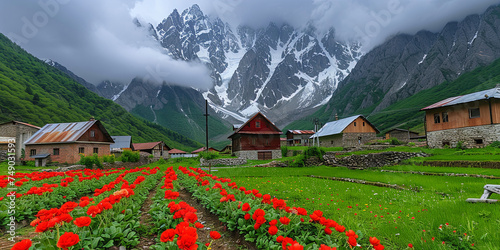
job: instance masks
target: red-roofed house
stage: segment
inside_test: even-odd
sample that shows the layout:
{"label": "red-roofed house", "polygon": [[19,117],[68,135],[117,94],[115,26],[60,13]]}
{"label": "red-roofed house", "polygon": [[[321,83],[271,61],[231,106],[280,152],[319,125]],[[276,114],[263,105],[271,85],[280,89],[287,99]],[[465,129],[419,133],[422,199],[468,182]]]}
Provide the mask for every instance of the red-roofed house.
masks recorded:
{"label": "red-roofed house", "polygon": [[177,149],[172,149],[168,151],[168,152],[172,158],[184,157],[187,153],[187,152]]}
{"label": "red-roofed house", "polygon": [[281,158],[280,137],[282,131],[278,128],[261,113],[259,112],[252,117],[244,124],[234,131],[234,133],[229,137],[232,141],[232,149],[234,154],[240,158],[260,160]]}
{"label": "red-roofed house", "polygon": [[48,124],[43,127],[26,141],[26,160],[36,160],[36,165],[41,166],[49,157],[51,161],[63,163],[68,163],[72,164],[78,162],[80,158],[79,154],[90,155],[95,153],[101,156],[110,154],[110,146],[114,141],[100,122],[92,118],[90,121],[69,123]]}
{"label": "red-roofed house", "polygon": [[316,133],[312,130],[288,130],[286,133],[287,138],[286,138],[288,147],[289,146],[308,146],[310,145],[309,140],[310,137]]}
{"label": "red-roofed house", "polygon": [[164,142],[160,141],[156,142],[142,143],[134,143],[133,145],[134,149],[139,151],[144,152],[151,154],[155,157],[158,157],[169,158],[169,150],[171,150],[171,148],[167,146]]}
{"label": "red-roofed house", "polygon": [[[193,154],[197,154],[206,150],[206,147],[201,147],[203,148],[200,148],[196,150],[191,152]],[[210,146],[208,150],[211,152],[219,152],[219,151],[211,147]]]}
{"label": "red-roofed house", "polygon": [[480,147],[485,146],[495,141],[500,141],[500,85],[495,88],[460,96],[452,97],[436,103],[422,109],[426,113],[425,117],[427,141],[429,147],[442,147],[446,146],[455,147],[460,141],[464,147]]}

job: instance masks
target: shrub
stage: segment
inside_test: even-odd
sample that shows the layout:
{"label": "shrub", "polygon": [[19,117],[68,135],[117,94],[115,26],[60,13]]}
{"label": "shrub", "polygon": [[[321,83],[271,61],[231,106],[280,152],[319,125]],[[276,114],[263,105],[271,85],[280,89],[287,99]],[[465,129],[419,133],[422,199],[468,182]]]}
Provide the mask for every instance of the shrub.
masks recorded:
{"label": "shrub", "polygon": [[465,146],[463,144],[464,142],[463,141],[459,141],[456,146],[457,147],[455,148],[460,150],[465,149]]}
{"label": "shrub", "polygon": [[412,147],[417,145],[413,142],[410,142],[409,141],[408,146],[411,146]]}
{"label": "shrub", "polygon": [[147,157],[150,159],[154,158],[154,156],[155,155],[151,154]]}
{"label": "shrub", "polygon": [[109,155],[104,155],[102,158],[102,162],[113,163],[116,161],[115,156],[116,155],[113,154]]}
{"label": "shrub", "polygon": [[287,157],[288,149],[288,147],[287,146],[283,146],[282,145],[281,150],[282,157]]}
{"label": "shrub", "polygon": [[209,160],[218,158],[220,157],[218,152],[208,151],[209,152],[205,151],[203,151],[199,153],[199,155],[200,157],[206,159],[204,160]]}
{"label": "shrub", "polygon": [[100,160],[99,159],[98,155],[94,153],[95,154],[88,156],[83,155],[85,154],[80,154],[80,162],[79,160],[78,164],[84,165],[88,168],[92,168],[94,164],[98,167],[102,167],[103,166]]}
{"label": "shrub", "polygon": [[157,162],[157,164],[166,164],[167,162],[164,158],[160,158]]}
{"label": "shrub", "polygon": [[312,157],[317,157],[321,160],[323,160],[323,155],[325,154],[325,150],[319,147],[309,147],[293,161],[289,164],[289,166],[294,167],[303,167],[307,166],[305,164],[308,159]]}
{"label": "shrub", "polygon": [[391,138],[390,143],[392,145],[401,145],[402,143],[396,138]]}
{"label": "shrub", "polygon": [[138,162],[140,158],[140,154],[139,151],[136,151],[124,150],[121,157],[121,161],[124,162]]}
{"label": "shrub", "polygon": [[499,148],[500,148],[500,141],[495,141],[489,145],[488,146],[488,147]]}

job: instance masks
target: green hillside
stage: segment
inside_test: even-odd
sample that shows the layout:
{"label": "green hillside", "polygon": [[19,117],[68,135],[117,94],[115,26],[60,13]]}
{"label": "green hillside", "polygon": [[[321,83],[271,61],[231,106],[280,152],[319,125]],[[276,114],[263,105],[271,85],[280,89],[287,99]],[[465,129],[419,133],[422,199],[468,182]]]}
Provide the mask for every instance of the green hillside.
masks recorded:
{"label": "green hillside", "polygon": [[201,147],[201,144],[164,127],[133,116],[120,106],[111,101],[101,97],[69,78],[65,74],[34,57],[12,42],[0,33],[0,122],[15,120],[26,122],[39,126],[50,123],[86,121],[92,116],[101,121],[111,135],[131,135],[134,142],[165,141],[169,146],[181,149],[188,150]]}
{"label": "green hillside", "polygon": [[[371,113],[377,104],[365,109],[356,110],[353,114],[342,114],[341,118],[356,114],[363,114],[383,133],[392,128],[402,128],[406,129],[410,128],[419,132],[423,132],[424,113],[420,109],[447,98],[451,97],[475,92],[495,87],[500,81],[500,59],[487,66],[480,67],[471,72],[465,73],[456,80],[451,82],[445,82],[437,86],[420,92],[412,96],[394,104],[383,110],[372,114]],[[314,117],[319,118],[322,123],[332,121],[335,114],[332,114],[329,106],[324,106],[311,116],[302,120],[293,122],[285,127],[284,132],[288,129],[312,129],[314,125],[309,121]]]}

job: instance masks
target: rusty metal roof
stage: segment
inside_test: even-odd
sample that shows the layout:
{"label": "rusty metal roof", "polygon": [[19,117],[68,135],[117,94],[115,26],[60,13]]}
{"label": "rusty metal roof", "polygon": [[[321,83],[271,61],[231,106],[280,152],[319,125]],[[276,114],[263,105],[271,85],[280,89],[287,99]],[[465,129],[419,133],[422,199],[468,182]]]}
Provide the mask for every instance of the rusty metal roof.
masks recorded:
{"label": "rusty metal roof", "polygon": [[465,95],[464,95],[453,97],[451,97],[431,105],[420,110],[429,110],[431,109],[443,107],[472,102],[480,100],[486,100],[490,98],[495,98],[500,99],[500,88],[494,88]]}
{"label": "rusty metal roof", "polygon": [[[106,136],[107,133],[98,120],[93,120],[93,121],[66,123],[47,124],[43,127],[25,142],[25,144],[34,144],[57,143],[66,143],[75,142],[89,129],[96,123],[100,126]],[[113,141],[108,134],[107,136],[112,143]]]}
{"label": "rusty metal roof", "polygon": [[288,130],[287,133],[289,133],[297,135],[305,134],[306,135],[310,134],[312,134],[310,135],[315,134],[314,130]]}

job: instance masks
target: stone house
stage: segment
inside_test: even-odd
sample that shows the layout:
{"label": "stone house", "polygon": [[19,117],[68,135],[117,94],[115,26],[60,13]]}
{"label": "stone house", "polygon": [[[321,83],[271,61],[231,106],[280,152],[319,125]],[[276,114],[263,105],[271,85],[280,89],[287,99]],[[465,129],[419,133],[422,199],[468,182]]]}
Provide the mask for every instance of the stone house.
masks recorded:
{"label": "stone house", "polygon": [[466,147],[483,147],[495,141],[500,141],[500,85],[494,88],[461,96],[451,97],[431,105],[422,109],[425,113],[425,120],[428,147],[438,148],[447,146],[454,147],[460,142]]}
{"label": "stone house", "polygon": [[362,115],[357,115],[346,118],[326,123],[315,135],[311,136],[311,140],[319,137],[319,142],[321,147],[343,147],[345,148],[358,147],[366,143],[371,140],[376,139],[376,134],[379,133],[378,129],[373,125]]}
{"label": "stone house", "polygon": [[171,150],[172,149],[168,146],[162,141],[157,141],[159,142],[138,143],[134,143],[133,146],[134,149],[139,151],[148,153],[152,155],[156,158],[169,158],[169,150]]}
{"label": "stone house", "polygon": [[0,151],[2,152],[7,151],[9,139],[12,143],[12,139],[15,139],[15,153],[16,161],[20,160],[22,156],[22,152],[25,151],[25,142],[35,133],[40,130],[40,127],[30,124],[22,122],[16,121],[12,121],[0,124],[0,141]]}
{"label": "stone house", "polygon": [[286,132],[286,136],[287,146],[308,146],[313,143],[310,143],[310,137],[315,134],[314,130],[289,130]]}
{"label": "stone house", "polygon": [[385,137],[386,140],[388,140],[392,138],[396,138],[398,140],[402,142],[409,142],[413,140],[417,140],[420,137],[418,133],[413,131],[402,129],[396,128],[386,132]]}
{"label": "stone house", "polygon": [[228,137],[232,142],[233,153],[240,158],[246,159],[263,160],[281,158],[281,151],[280,136],[283,132],[278,128],[260,112],[259,112],[253,116],[244,124],[238,127],[231,136]]}
{"label": "stone house", "polygon": [[48,124],[43,127],[26,141],[26,160],[35,160],[37,166],[43,166],[44,159],[55,162],[74,164],[80,160],[80,154],[91,155],[95,153],[99,156],[110,155],[110,144],[115,143],[100,121],[92,119],[89,121],[83,122]]}

